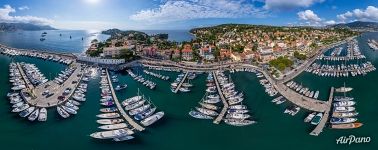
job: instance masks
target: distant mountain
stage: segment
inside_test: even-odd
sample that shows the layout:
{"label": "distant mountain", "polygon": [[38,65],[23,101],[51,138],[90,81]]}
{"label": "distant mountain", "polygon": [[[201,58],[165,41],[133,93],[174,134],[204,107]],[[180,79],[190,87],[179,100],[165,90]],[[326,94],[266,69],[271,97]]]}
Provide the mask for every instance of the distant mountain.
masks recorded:
{"label": "distant mountain", "polygon": [[21,30],[26,31],[31,31],[48,30],[56,30],[56,29],[50,26],[46,25],[38,25],[27,23],[0,23],[0,31],[17,31]]}
{"label": "distant mountain", "polygon": [[345,28],[358,31],[378,31],[378,23],[376,22],[369,22],[355,21],[355,22],[339,24],[337,24],[329,26],[329,27],[338,28]]}

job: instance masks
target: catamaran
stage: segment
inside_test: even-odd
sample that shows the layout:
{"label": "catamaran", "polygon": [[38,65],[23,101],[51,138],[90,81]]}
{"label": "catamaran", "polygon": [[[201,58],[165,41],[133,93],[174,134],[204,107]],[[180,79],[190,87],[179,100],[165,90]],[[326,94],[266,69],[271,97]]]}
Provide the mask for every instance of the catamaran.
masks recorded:
{"label": "catamaran", "polygon": [[36,109],[35,110],[35,111],[31,113],[31,114],[28,118],[29,121],[33,121],[37,119],[39,114],[39,108],[38,108]]}

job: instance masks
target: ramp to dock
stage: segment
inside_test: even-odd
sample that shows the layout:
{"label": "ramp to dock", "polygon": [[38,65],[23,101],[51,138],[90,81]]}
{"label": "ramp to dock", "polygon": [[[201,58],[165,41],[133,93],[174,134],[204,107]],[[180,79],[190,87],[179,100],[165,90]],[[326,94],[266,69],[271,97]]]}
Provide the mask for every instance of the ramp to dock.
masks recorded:
{"label": "ramp to dock", "polygon": [[320,122],[312,132],[310,132],[310,135],[317,136],[323,131],[323,129],[325,126],[328,120],[329,116],[332,103],[334,91],[334,87],[331,87],[329,98],[327,104],[328,104],[328,108],[326,109],[322,118]]}

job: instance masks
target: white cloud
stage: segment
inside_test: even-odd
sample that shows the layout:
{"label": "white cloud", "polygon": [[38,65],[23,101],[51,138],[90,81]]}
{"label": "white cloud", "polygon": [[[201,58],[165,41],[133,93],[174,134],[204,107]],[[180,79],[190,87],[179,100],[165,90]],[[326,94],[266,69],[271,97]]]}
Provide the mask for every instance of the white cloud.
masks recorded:
{"label": "white cloud", "polygon": [[12,16],[9,14],[17,12],[16,11],[16,10],[9,5],[4,5],[4,7],[2,8],[0,8],[0,22],[15,23],[30,23],[40,25],[44,25],[51,24],[53,21],[49,19],[39,17],[31,16]]}
{"label": "white cloud", "polygon": [[167,22],[187,20],[195,19],[216,18],[231,18],[254,17],[262,17],[266,15],[266,11],[255,7],[251,4],[244,0],[190,0],[186,1],[182,0],[165,0],[158,8],[142,10],[133,15],[129,16],[131,20],[141,21],[145,21],[157,23],[162,23]]}
{"label": "white cloud", "polygon": [[296,8],[307,8],[315,4],[316,3],[321,3],[325,1],[323,0],[265,0],[265,4],[264,7],[265,9],[274,10],[288,10]]}
{"label": "white cloud", "polygon": [[301,11],[297,13],[298,16],[300,20],[311,22],[316,23],[322,21],[322,19],[318,17],[317,13],[316,15],[312,10],[304,10],[306,11]]}
{"label": "white cloud", "polygon": [[336,24],[336,21],[332,20],[327,20],[329,21],[325,21],[324,24],[327,25],[332,25]]}
{"label": "white cloud", "polygon": [[349,20],[353,20],[368,21],[378,21],[378,8],[373,6],[369,6],[364,10],[359,9],[355,9],[351,12],[349,11],[343,14],[337,15],[337,17],[340,21],[345,22]]}
{"label": "white cloud", "polygon": [[17,8],[22,11],[23,10],[27,10],[31,9],[27,6],[22,6]]}
{"label": "white cloud", "polygon": [[57,28],[60,29],[66,29],[85,30],[89,30],[87,29],[94,30],[102,30],[112,28],[123,28],[119,24],[111,22],[99,21],[55,21],[52,25]]}

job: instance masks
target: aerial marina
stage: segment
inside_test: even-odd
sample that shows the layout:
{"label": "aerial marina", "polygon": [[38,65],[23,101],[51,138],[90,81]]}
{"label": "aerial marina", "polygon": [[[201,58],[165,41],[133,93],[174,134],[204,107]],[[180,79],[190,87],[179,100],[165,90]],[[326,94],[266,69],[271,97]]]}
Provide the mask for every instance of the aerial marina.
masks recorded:
{"label": "aerial marina", "polygon": [[92,150],[115,149],[146,150],[169,150],[173,149],[194,150],[202,149],[211,150],[240,149],[273,150],[282,149],[329,150],[362,150],[378,149],[377,132],[378,121],[375,116],[378,112],[377,105],[378,89],[376,85],[378,74],[376,68],[378,64],[378,34],[377,1],[371,0],[361,2],[325,0],[292,1],[288,0],[222,0],[218,1],[200,0],[106,1],[102,0],[56,1],[20,1],[4,0],[0,6],[0,68],[6,71],[0,72],[0,97],[4,97],[0,104],[0,134],[0,144],[6,149],[60,150],[73,149]]}

